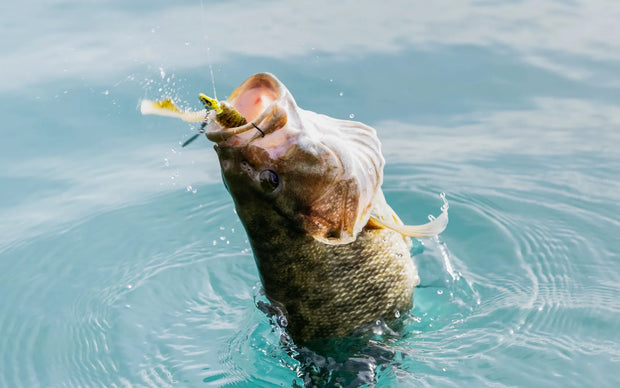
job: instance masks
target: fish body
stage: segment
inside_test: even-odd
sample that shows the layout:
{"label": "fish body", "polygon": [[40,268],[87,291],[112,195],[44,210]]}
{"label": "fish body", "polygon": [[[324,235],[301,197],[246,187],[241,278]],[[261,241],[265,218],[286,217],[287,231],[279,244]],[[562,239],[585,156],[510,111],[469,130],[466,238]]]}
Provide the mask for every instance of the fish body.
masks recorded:
{"label": "fish body", "polygon": [[248,122],[232,128],[216,118],[206,121],[206,137],[215,143],[224,182],[234,201],[235,207],[248,235],[266,295],[285,314],[289,335],[299,344],[315,339],[347,336],[359,328],[380,319],[390,322],[400,312],[412,308],[414,288],[420,281],[410,253],[411,242],[409,236],[430,236],[442,232],[447,223],[447,206],[442,214],[428,223],[420,226],[405,226],[387,203],[381,189],[384,161],[375,129],[358,122],[336,119],[299,108],[287,88],[273,74],[259,73],[249,78],[236,89],[224,103]]}
{"label": "fish body", "polygon": [[[413,289],[419,282],[418,274],[409,253],[409,247],[400,234],[386,229],[364,228],[353,242],[340,245],[325,244],[296,229],[293,225],[283,233],[281,227],[287,224],[276,217],[269,222],[275,222],[267,227],[260,221],[255,229],[247,228],[266,295],[281,306],[287,319],[287,330],[295,341],[299,343],[318,338],[341,337],[348,335],[361,326],[379,319],[391,320],[400,312],[409,310],[412,306]],[[255,222],[256,218],[243,212],[244,222]]]}
{"label": "fish body", "polygon": [[[304,177],[289,183],[301,189],[295,194],[284,185],[276,195],[268,193],[254,177],[266,170],[278,171],[283,180],[287,177],[287,169],[296,167],[282,157],[274,160],[257,149],[216,146],[225,182],[234,200],[237,213],[246,229],[266,295],[282,307],[288,323],[287,329],[295,341],[304,342],[310,339],[345,336],[361,326],[380,318],[388,320],[399,312],[411,309],[413,289],[420,282],[409,252],[410,245],[407,238],[396,232],[386,228],[364,227],[351,242],[336,244],[320,240],[308,232],[301,215],[307,203],[296,199],[279,205],[276,196],[291,197],[311,190],[312,186],[327,187],[319,177],[308,177],[308,182],[304,184]],[[373,205],[386,211],[391,211],[380,192]],[[330,209],[337,214],[342,212],[335,209]]]}

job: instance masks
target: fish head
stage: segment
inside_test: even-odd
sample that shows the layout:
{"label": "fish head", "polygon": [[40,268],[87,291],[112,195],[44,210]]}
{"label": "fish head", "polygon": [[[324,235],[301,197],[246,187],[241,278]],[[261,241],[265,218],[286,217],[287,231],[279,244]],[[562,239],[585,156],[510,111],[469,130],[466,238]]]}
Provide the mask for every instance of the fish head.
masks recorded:
{"label": "fish head", "polygon": [[206,136],[214,142],[224,182],[234,200],[237,211],[250,237],[275,238],[282,235],[304,234],[327,244],[344,244],[354,241],[357,235],[368,222],[375,194],[380,191],[384,162],[375,130],[359,122],[335,119],[299,108],[287,88],[273,74],[259,73],[244,81],[224,103],[233,107],[246,118],[247,124],[234,128],[226,128],[214,119],[206,127]]}

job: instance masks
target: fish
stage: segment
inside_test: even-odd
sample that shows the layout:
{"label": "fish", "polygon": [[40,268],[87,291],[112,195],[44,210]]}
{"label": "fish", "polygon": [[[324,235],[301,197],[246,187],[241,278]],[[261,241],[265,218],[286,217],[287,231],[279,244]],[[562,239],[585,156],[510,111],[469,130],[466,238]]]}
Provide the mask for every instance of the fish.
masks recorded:
{"label": "fish", "polygon": [[360,122],[335,118],[300,108],[286,86],[271,73],[258,73],[248,78],[223,101],[201,99],[206,108],[200,111],[182,111],[170,101],[156,102],[146,100],[140,105],[143,114],[159,114],[195,122],[202,121],[202,128],[217,153],[224,184],[231,196],[237,213],[245,229],[266,296],[284,315],[285,329],[295,343],[302,344],[315,340],[350,336],[361,328],[378,320],[393,321],[399,314],[412,308],[414,289],[421,282],[410,252],[413,238],[431,237],[443,232],[448,223],[448,204],[444,197],[440,215],[421,225],[405,225],[387,202],[381,188],[385,162],[376,130]]}

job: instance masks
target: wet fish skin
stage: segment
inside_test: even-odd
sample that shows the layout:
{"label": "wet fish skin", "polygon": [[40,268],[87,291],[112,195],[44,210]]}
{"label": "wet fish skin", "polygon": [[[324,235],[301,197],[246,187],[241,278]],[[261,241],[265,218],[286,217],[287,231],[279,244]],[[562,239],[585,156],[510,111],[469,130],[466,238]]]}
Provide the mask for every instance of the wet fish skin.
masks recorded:
{"label": "wet fish skin", "polygon": [[342,337],[350,334],[356,329],[379,318],[389,321],[395,317],[397,311],[405,311],[411,309],[413,289],[417,283],[417,273],[409,256],[408,249],[401,236],[389,230],[365,229],[353,243],[339,246],[327,245],[307,237],[300,237],[287,243],[286,252],[279,244],[261,243],[252,238],[252,245],[257,253],[257,263],[267,295],[284,306],[288,322],[288,331],[295,341],[300,343],[317,338]]}

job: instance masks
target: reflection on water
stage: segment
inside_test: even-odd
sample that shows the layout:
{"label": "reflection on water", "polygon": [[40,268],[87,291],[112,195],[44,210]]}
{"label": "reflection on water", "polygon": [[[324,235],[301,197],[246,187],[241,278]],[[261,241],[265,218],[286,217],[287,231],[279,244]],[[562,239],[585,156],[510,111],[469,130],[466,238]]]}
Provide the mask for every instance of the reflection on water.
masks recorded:
{"label": "reflection on water", "polygon": [[[0,386],[288,386],[375,383],[380,386],[615,386],[619,385],[620,279],[617,271],[620,158],[618,154],[620,115],[618,5],[600,1],[440,2],[414,4],[400,1],[367,4],[323,1],[301,4],[276,0],[253,4],[199,0],[172,4],[157,0],[146,7],[115,1],[88,3],[57,1],[32,7],[16,2],[0,18],[4,34],[0,101],[3,111],[0,156]],[[197,93],[211,91],[210,64],[220,99],[253,72],[272,71],[286,83],[301,107],[343,118],[352,116],[377,128],[387,162],[383,192],[405,223],[419,224],[438,207],[436,193],[446,192],[450,203],[450,225],[440,239],[424,239],[413,248],[422,283],[415,291],[415,309],[401,313],[400,326],[345,341],[329,341],[318,351],[287,343],[282,330],[258,307],[260,283],[247,239],[222,182],[215,154],[202,137],[185,149],[179,145],[196,131],[190,124],[138,115],[139,99],[173,97],[182,107],[198,107]]]}
{"label": "reflection on water", "polygon": [[[514,2],[500,1],[490,2],[466,1],[456,4],[446,0],[417,4],[399,0],[384,1],[379,5],[348,1],[334,2],[323,0],[292,5],[283,0],[262,2],[259,6],[249,7],[238,2],[210,2],[203,0],[172,4],[163,1],[151,2],[148,9],[107,2],[85,6],[75,1],[32,9],[13,5],[12,19],[6,25],[7,32],[20,39],[2,42],[10,55],[4,58],[5,81],[3,90],[11,90],[59,76],[83,76],[103,80],[122,78],[139,64],[162,65],[166,68],[207,68],[207,64],[216,64],[217,69],[238,56],[265,57],[287,62],[293,57],[321,61],[321,56],[346,61],[364,56],[390,54],[414,47],[432,51],[441,46],[467,46],[488,47],[515,56],[516,60],[573,79],[618,87],[618,80],[608,80],[615,68],[604,66],[620,60],[620,40],[611,38],[617,33],[615,26],[620,9],[606,1],[543,2],[532,0]],[[37,20],[37,30],[18,20]]]}

